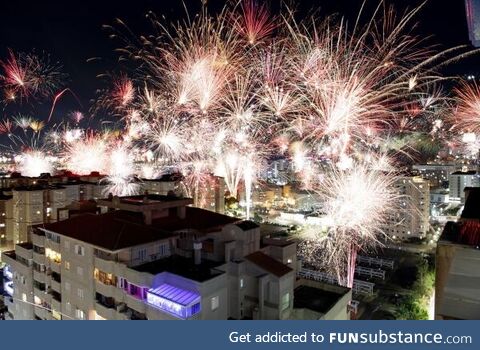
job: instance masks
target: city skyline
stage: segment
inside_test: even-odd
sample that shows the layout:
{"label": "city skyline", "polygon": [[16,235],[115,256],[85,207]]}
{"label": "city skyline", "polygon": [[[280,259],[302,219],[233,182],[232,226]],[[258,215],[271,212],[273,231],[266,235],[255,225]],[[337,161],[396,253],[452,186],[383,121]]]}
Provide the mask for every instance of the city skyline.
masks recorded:
{"label": "city skyline", "polygon": [[[115,6],[110,2],[86,2],[76,11],[60,2],[30,6],[13,24],[8,14],[17,7],[8,4],[3,12],[6,40],[0,51],[0,146],[0,244],[2,252],[6,316],[13,319],[419,319],[453,317],[451,299],[457,295],[476,303],[470,292],[442,290],[455,285],[459,268],[471,260],[442,260],[450,244],[465,244],[474,258],[479,231],[472,211],[478,199],[476,188],[480,186],[480,89],[477,83],[478,50],[471,45],[474,13],[469,6],[451,7],[432,2],[361,1],[319,5],[312,1],[262,3],[254,0],[186,2],[173,6],[142,0],[138,3]],[[435,256],[442,266],[435,268]],[[442,25],[448,16],[450,26]]]}

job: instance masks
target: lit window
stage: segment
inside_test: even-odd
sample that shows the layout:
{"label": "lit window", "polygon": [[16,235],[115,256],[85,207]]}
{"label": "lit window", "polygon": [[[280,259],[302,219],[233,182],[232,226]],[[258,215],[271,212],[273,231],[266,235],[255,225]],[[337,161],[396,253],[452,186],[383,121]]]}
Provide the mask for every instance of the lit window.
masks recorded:
{"label": "lit window", "polygon": [[76,308],[76,312],[75,314],[77,319],[79,319],[84,320],[85,318],[85,314],[83,310],[77,309]]}
{"label": "lit window", "polygon": [[22,300],[23,302],[27,302],[27,295],[24,293],[22,293]]}
{"label": "lit window", "polygon": [[53,262],[60,264],[61,262],[61,254],[49,248],[46,248],[45,250],[45,254],[48,259]]}
{"label": "lit window", "polygon": [[219,296],[216,296],[211,298],[211,310],[215,310],[219,308]]}
{"label": "lit window", "polygon": [[67,261],[65,261],[65,268],[66,270],[70,270],[70,263]]}
{"label": "lit window", "polygon": [[287,264],[291,264],[292,263],[292,259],[290,258],[288,259],[287,260]]}
{"label": "lit window", "polygon": [[281,305],[281,309],[282,311],[288,308],[290,304],[290,293],[287,293],[282,296]]}
{"label": "lit window", "polygon": [[240,280],[240,288],[244,288],[244,280],[242,277]]}

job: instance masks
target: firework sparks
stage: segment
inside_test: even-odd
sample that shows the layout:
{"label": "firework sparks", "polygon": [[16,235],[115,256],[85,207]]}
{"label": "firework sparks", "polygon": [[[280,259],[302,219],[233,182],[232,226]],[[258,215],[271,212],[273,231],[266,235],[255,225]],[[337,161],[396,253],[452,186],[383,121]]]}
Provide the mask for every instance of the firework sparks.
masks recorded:
{"label": "firework sparks", "polygon": [[108,148],[106,142],[102,139],[92,134],[88,134],[82,139],[76,140],[66,145],[66,153],[65,155],[67,168],[72,171],[80,175],[88,175],[93,172],[106,173],[108,161],[107,154],[107,150]]}
{"label": "firework sparks", "polygon": [[383,235],[383,231],[388,218],[392,213],[399,198],[393,187],[395,179],[393,174],[371,169],[377,167],[370,164],[356,164],[348,170],[334,170],[326,174],[316,190],[323,199],[323,211],[327,220],[326,228],[319,227],[304,231],[302,238],[304,239],[302,250],[306,262],[321,268],[329,268],[333,270],[343,284],[351,287],[353,280],[353,274],[356,252],[365,250],[375,245],[378,241],[379,236]]}
{"label": "firework sparks", "polygon": [[53,174],[54,166],[52,157],[47,156],[43,151],[39,150],[30,150],[23,153],[18,157],[17,162],[18,160],[17,168],[21,173],[22,175],[32,177],[37,177],[44,173]]}

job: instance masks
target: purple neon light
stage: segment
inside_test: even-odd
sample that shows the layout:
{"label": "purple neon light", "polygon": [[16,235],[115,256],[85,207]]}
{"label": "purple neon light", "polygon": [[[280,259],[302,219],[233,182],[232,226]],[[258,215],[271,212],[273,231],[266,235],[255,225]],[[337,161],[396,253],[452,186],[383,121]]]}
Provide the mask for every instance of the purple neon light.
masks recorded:
{"label": "purple neon light", "polygon": [[200,295],[197,293],[179,288],[168,284],[163,284],[156,288],[152,288],[147,292],[153,294],[183,306],[187,306],[200,300]]}

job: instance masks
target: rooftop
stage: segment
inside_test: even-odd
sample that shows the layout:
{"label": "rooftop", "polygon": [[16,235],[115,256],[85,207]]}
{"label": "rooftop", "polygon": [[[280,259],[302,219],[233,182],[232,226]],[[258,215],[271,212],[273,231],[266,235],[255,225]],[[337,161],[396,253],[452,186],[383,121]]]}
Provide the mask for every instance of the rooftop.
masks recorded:
{"label": "rooftop", "polygon": [[328,312],[340,299],[343,295],[339,293],[334,292],[316,288],[308,286],[301,285],[294,290],[294,308],[304,308],[308,309],[324,314]]}
{"label": "rooftop", "polygon": [[237,228],[238,227],[244,231],[245,231],[257,228],[259,227],[259,225],[252,221],[246,220],[238,222],[236,224]]}
{"label": "rooftop", "polygon": [[134,213],[123,211],[113,211],[101,215],[97,215],[89,213],[73,217],[69,219],[53,223],[35,226],[38,228],[44,229],[100,247],[112,251],[165,239],[173,235],[171,232],[165,231],[158,227],[144,224],[141,215]]}
{"label": "rooftop", "polygon": [[225,272],[215,269],[222,264],[209,261],[202,261],[202,263],[197,265],[194,264],[193,259],[186,258],[175,255],[162,259],[150,262],[130,268],[136,271],[150,273],[148,274],[156,275],[164,272],[168,272],[177,275],[199,282],[203,282],[220,275]]}
{"label": "rooftop", "polygon": [[186,207],[185,218],[179,218],[175,211],[169,211],[167,216],[153,219],[151,225],[144,224],[142,213],[123,210],[115,210],[99,215],[89,213],[76,216],[69,219],[53,223],[35,226],[69,237],[112,251],[165,239],[176,235],[174,231],[187,230],[193,230],[203,233],[220,231],[225,225],[237,222],[238,219],[198,208]]}
{"label": "rooftop", "polygon": [[266,271],[280,278],[294,270],[286,265],[263,253],[263,252],[258,251],[253,253],[246,256],[245,259],[251,262]]}

